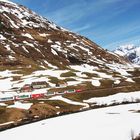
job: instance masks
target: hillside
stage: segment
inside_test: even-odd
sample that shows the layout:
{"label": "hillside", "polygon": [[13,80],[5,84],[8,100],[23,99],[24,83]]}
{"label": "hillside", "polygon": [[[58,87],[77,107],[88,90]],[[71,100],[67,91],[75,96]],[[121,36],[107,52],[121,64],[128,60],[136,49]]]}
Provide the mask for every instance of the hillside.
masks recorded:
{"label": "hillside", "polygon": [[[140,71],[139,67],[134,67],[128,59],[106,50],[101,47],[87,38],[75,33],[69,31],[61,27],[23,6],[4,0],[0,0],[0,115],[0,130],[1,130],[48,118],[91,109],[108,106],[108,104],[99,104],[94,102],[87,102],[91,99],[98,97],[112,96],[118,99],[117,93],[121,92],[140,91]],[[122,98],[121,102],[114,102],[116,99],[111,100],[109,105],[114,105],[130,103],[136,103],[140,100],[131,96],[125,101],[126,98]]]}
{"label": "hillside", "polygon": [[[71,73],[77,77],[78,83],[82,81],[86,81],[84,78],[91,79],[91,76],[97,78],[109,78],[118,74],[118,76],[123,74],[125,75],[129,75],[125,70],[121,68],[131,69],[129,62],[122,57],[121,57],[103,49],[95,43],[84,37],[77,34],[71,32],[58,26],[52,22],[49,21],[45,18],[37,14],[24,6],[9,2],[1,0],[0,3],[0,41],[1,39],[0,48],[0,73],[1,79],[5,79],[0,81],[4,84],[4,80],[11,83],[6,85],[11,88],[3,88],[8,90],[12,88],[18,88],[17,86],[13,86],[17,83],[22,83],[19,85],[23,86],[24,84],[32,82],[31,78],[32,79],[39,77],[44,79],[44,74],[47,81],[53,81],[53,82],[49,84],[54,84],[54,78],[61,79],[65,79],[71,77]],[[61,77],[61,74],[68,72],[67,76]],[[41,72],[35,72],[39,70]],[[25,76],[29,74],[31,76]],[[46,70],[43,72],[41,71]],[[13,80],[9,79],[12,78]]]}
{"label": "hillside", "polygon": [[68,31],[58,26],[28,9],[23,6],[15,4],[10,3],[6,3],[2,1],[0,3],[0,30],[1,48],[0,46],[1,65],[10,66],[29,66],[29,65],[46,68],[48,67],[49,63],[60,68],[65,68],[63,65],[68,66],[71,64],[79,64],[88,63],[94,65],[94,66],[99,65],[98,61],[104,63],[108,62],[109,63],[116,62],[120,63],[124,63],[124,60],[106,51],[93,42],[86,38],[76,34]]}

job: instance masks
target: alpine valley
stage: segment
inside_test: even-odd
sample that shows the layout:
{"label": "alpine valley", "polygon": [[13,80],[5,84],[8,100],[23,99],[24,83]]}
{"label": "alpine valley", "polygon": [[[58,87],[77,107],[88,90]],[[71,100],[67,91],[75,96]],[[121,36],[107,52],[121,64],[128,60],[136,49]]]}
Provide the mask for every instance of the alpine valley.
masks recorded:
{"label": "alpine valley", "polygon": [[[89,39],[85,37],[67,30],[61,27],[23,6],[4,0],[0,0],[0,130],[5,130],[5,129],[40,120],[61,115],[83,111],[102,107],[133,103],[139,102],[140,98],[140,68],[138,65],[134,65],[132,62],[137,60],[125,58],[127,54],[123,53],[121,49],[116,50],[114,53],[104,49]],[[120,56],[116,52],[120,51],[124,54]],[[129,58],[133,57],[132,52],[129,57]],[[110,98],[107,101],[106,98]]]}

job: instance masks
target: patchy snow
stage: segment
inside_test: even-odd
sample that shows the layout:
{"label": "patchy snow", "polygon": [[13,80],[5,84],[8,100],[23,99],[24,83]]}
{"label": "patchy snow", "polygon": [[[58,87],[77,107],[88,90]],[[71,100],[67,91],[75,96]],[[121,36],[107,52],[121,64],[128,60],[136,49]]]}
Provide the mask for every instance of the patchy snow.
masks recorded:
{"label": "patchy snow", "polygon": [[49,35],[49,34],[44,33],[40,33],[38,34],[42,37],[45,37]]}
{"label": "patchy snow", "polygon": [[39,76],[41,75],[44,76],[42,75],[47,76],[45,75],[56,77],[61,79],[61,76],[59,76],[63,73],[68,72],[68,70],[42,70],[38,71],[32,72],[34,73],[30,76]]}
{"label": "patchy snow", "polygon": [[127,82],[131,82],[133,83],[136,82],[131,79],[133,78],[127,78],[126,80]]}
{"label": "patchy snow", "polygon": [[55,106],[55,108],[59,109],[60,107],[59,106]]}
{"label": "patchy snow", "polygon": [[12,4],[16,4],[8,0],[0,0],[0,2],[4,2]]}
{"label": "patchy snow", "polygon": [[54,55],[58,55],[58,53],[53,49],[51,49],[51,51]]}
{"label": "patchy snow", "polygon": [[45,60],[43,61],[50,67],[54,69],[58,69],[58,67],[53,65]]}
{"label": "patchy snow", "polygon": [[[23,46],[21,47],[28,53],[30,52],[25,48],[27,47]],[[29,43],[27,42],[26,42],[25,43]],[[29,45],[30,44],[28,44],[28,45]],[[32,44],[31,43],[31,45],[32,45]]]}
{"label": "patchy snow", "polygon": [[71,68],[78,71],[83,72],[93,73],[99,75],[100,78],[112,78],[112,75],[109,75],[105,73],[97,71],[100,69],[97,67],[91,66],[87,64],[82,64],[84,65],[71,65],[70,68]]}
{"label": "patchy snow", "polygon": [[4,47],[9,51],[11,51],[10,45],[5,45]]}
{"label": "patchy snow", "polygon": [[[5,77],[18,76],[22,76],[22,74],[13,74],[12,71],[8,70],[4,70],[6,71],[0,71],[0,76],[4,78]],[[13,72],[14,72],[14,71],[13,70]]]}
{"label": "patchy snow", "polygon": [[84,65],[72,65],[69,67],[75,70],[83,72],[87,72],[92,73],[93,71],[94,70],[98,68],[96,67],[94,67],[87,64],[82,64]]}
{"label": "patchy snow", "polygon": [[59,45],[60,47],[61,45],[61,43],[59,41],[55,41],[55,44]]}
{"label": "patchy snow", "polygon": [[51,100],[61,100],[69,104],[78,105],[84,106],[84,107],[88,108],[90,106],[86,103],[82,103],[70,100],[65,98],[61,96],[56,96],[48,99]]}
{"label": "patchy snow", "polygon": [[119,93],[117,94],[104,97],[99,97],[91,98],[87,100],[84,100],[84,102],[89,103],[96,103],[96,105],[110,105],[116,103],[131,102],[135,102],[139,100],[140,100],[140,91],[136,91],[136,92],[123,93]]}
{"label": "patchy snow", "polygon": [[60,45],[56,44],[52,45],[51,44],[51,49],[52,47],[55,51],[56,50],[60,52],[67,53],[67,51],[63,49]]}
{"label": "patchy snow", "polygon": [[4,103],[0,103],[0,106],[8,106]]}
{"label": "patchy snow", "polygon": [[[43,140],[47,139],[56,140],[56,139],[61,140],[87,140],[85,139],[91,140],[95,139],[96,140],[130,140],[131,138],[132,131],[134,131],[134,136],[138,134],[140,131],[139,123],[140,121],[140,113],[133,113],[128,110],[135,110],[140,108],[140,104],[131,104],[127,105],[122,105],[113,107],[109,107],[100,109],[96,109],[80,113],[73,114],[59,117],[45,120],[38,122],[11,129],[4,131],[0,133],[0,138],[3,140],[19,140],[20,136],[20,140],[24,140],[29,139],[37,140],[41,138]],[[23,135],[23,131],[25,134],[27,135]],[[31,129],[32,131],[34,133],[31,133]]]}
{"label": "patchy snow", "polygon": [[6,38],[2,35],[0,33],[0,40],[6,40]]}
{"label": "patchy snow", "polygon": [[92,85],[95,86],[100,86],[101,84],[99,80],[92,80]]}
{"label": "patchy snow", "polygon": [[89,54],[87,55],[93,55],[89,48],[87,47],[89,46],[83,46],[85,47],[81,46],[78,45],[77,47],[79,47],[79,48],[87,53]]}
{"label": "patchy snow", "polygon": [[0,93],[0,98],[5,98],[9,97],[7,98],[12,97],[13,99],[13,95],[10,93],[5,93],[7,94],[3,93]]}
{"label": "patchy snow", "polygon": [[134,66],[130,65],[124,65],[118,64],[112,63],[114,64],[106,64],[106,66],[113,70],[115,72],[119,73],[123,76],[131,76],[131,74],[130,74],[126,71],[130,69]]}
{"label": "patchy snow", "polygon": [[11,60],[16,60],[16,58],[12,56],[9,55],[8,58]]}
{"label": "patchy snow", "polygon": [[22,42],[29,46],[34,47],[34,45],[33,44],[26,41],[24,41]]}
{"label": "patchy snow", "polygon": [[105,78],[110,78],[108,79],[112,78],[112,75],[109,75],[105,73],[96,71],[94,71],[92,72],[96,74],[100,76],[98,77]]}
{"label": "patchy snow", "polygon": [[35,39],[30,35],[32,34],[26,33],[24,34],[22,34],[22,36],[27,37],[31,39]]}
{"label": "patchy snow", "polygon": [[48,38],[48,43],[53,43],[53,41],[49,39]]}
{"label": "patchy snow", "polygon": [[31,107],[32,103],[22,103],[18,101],[17,101],[13,103],[15,104],[14,105],[10,105],[6,108],[18,108],[27,110]]}
{"label": "patchy snow", "polygon": [[67,83],[69,86],[81,84],[83,82],[81,81],[68,81]]}
{"label": "patchy snow", "polygon": [[121,81],[117,79],[117,80],[114,81],[114,84],[119,84]]}
{"label": "patchy snow", "polygon": [[12,87],[12,78],[8,78],[4,79],[0,79],[0,89],[1,91],[5,91],[11,89]]}
{"label": "patchy snow", "polygon": [[0,126],[2,126],[14,123],[14,121],[10,121],[10,122],[0,124]]}

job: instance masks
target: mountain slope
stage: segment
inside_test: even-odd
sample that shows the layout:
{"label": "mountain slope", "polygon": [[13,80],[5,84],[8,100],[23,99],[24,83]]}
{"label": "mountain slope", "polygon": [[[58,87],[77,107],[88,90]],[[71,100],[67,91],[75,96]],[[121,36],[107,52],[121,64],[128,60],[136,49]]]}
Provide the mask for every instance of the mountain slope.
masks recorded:
{"label": "mountain slope", "polygon": [[113,94],[124,92],[121,103],[128,103],[127,99],[131,99],[130,102],[136,102],[140,99],[133,95],[135,97],[125,96],[128,91],[138,91],[140,88],[140,70],[133,67],[129,61],[123,57],[103,49],[95,43],[80,35],[76,34],[58,26],[25,7],[5,0],[0,0],[0,113],[1,111],[0,120],[0,130],[1,130],[43,119],[70,113],[77,112],[93,108],[104,107],[108,104],[96,104],[95,99],[92,103],[88,103],[89,100],[98,97],[109,96],[105,99],[111,98],[111,105],[117,105],[117,99],[121,97]]}
{"label": "mountain slope", "polygon": [[[130,63],[122,57],[117,55],[102,48],[87,38],[64,29],[49,21],[45,18],[39,15],[27,8],[21,5],[16,4],[11,2],[7,2],[4,0],[0,0],[0,71],[0,84],[4,86],[1,87],[1,91],[9,90],[22,87],[25,84],[30,84],[35,81],[48,81],[49,86],[53,87],[59,81],[66,81],[69,86],[81,84],[86,83],[88,87],[94,86],[95,87],[99,87],[109,82],[110,86],[114,82],[120,77],[126,80],[131,74],[127,72],[129,69],[133,69],[130,65]],[[108,82],[104,82],[107,78]],[[132,82],[134,80],[128,80]]]}
{"label": "mountain slope", "polygon": [[122,56],[126,57],[133,63],[140,65],[140,47],[138,47],[132,44],[133,45],[126,45],[118,47],[114,52],[115,53]]}
{"label": "mountain slope", "polygon": [[119,57],[112,54],[99,47],[98,45],[92,42],[86,38],[68,31],[58,26],[28,9],[23,6],[15,4],[10,3],[6,3],[0,0],[0,38],[1,42],[0,47],[0,54],[1,58],[0,60],[2,65],[25,65],[37,63],[39,66],[47,67],[47,62],[59,67],[67,66],[71,64],[89,63],[93,65],[98,65],[98,61],[102,61],[102,63],[106,62],[110,63],[115,62],[121,63],[125,63],[125,61]]}

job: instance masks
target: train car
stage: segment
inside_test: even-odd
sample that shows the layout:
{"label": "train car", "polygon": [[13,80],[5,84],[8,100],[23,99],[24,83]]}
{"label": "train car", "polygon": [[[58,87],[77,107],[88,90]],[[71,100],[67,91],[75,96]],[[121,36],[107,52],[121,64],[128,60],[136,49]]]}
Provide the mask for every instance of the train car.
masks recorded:
{"label": "train car", "polygon": [[83,89],[78,89],[74,91],[78,93],[83,91],[81,90]]}
{"label": "train car", "polygon": [[0,102],[11,101],[15,100],[14,99],[14,96],[9,94],[1,94],[0,97]]}
{"label": "train car", "polygon": [[15,101],[16,100],[28,99],[32,96],[29,94],[19,94],[21,95],[16,95],[15,97]]}
{"label": "train car", "polygon": [[56,94],[57,95],[65,94],[65,92],[63,91],[57,91]]}
{"label": "train car", "polygon": [[70,90],[66,90],[65,93],[75,93],[75,89],[68,89]]}
{"label": "train car", "polygon": [[33,99],[42,98],[46,95],[43,93],[39,93],[37,94],[31,94],[31,98]]}
{"label": "train car", "polygon": [[52,96],[56,94],[54,91],[46,91],[48,92],[44,94],[47,96]]}

